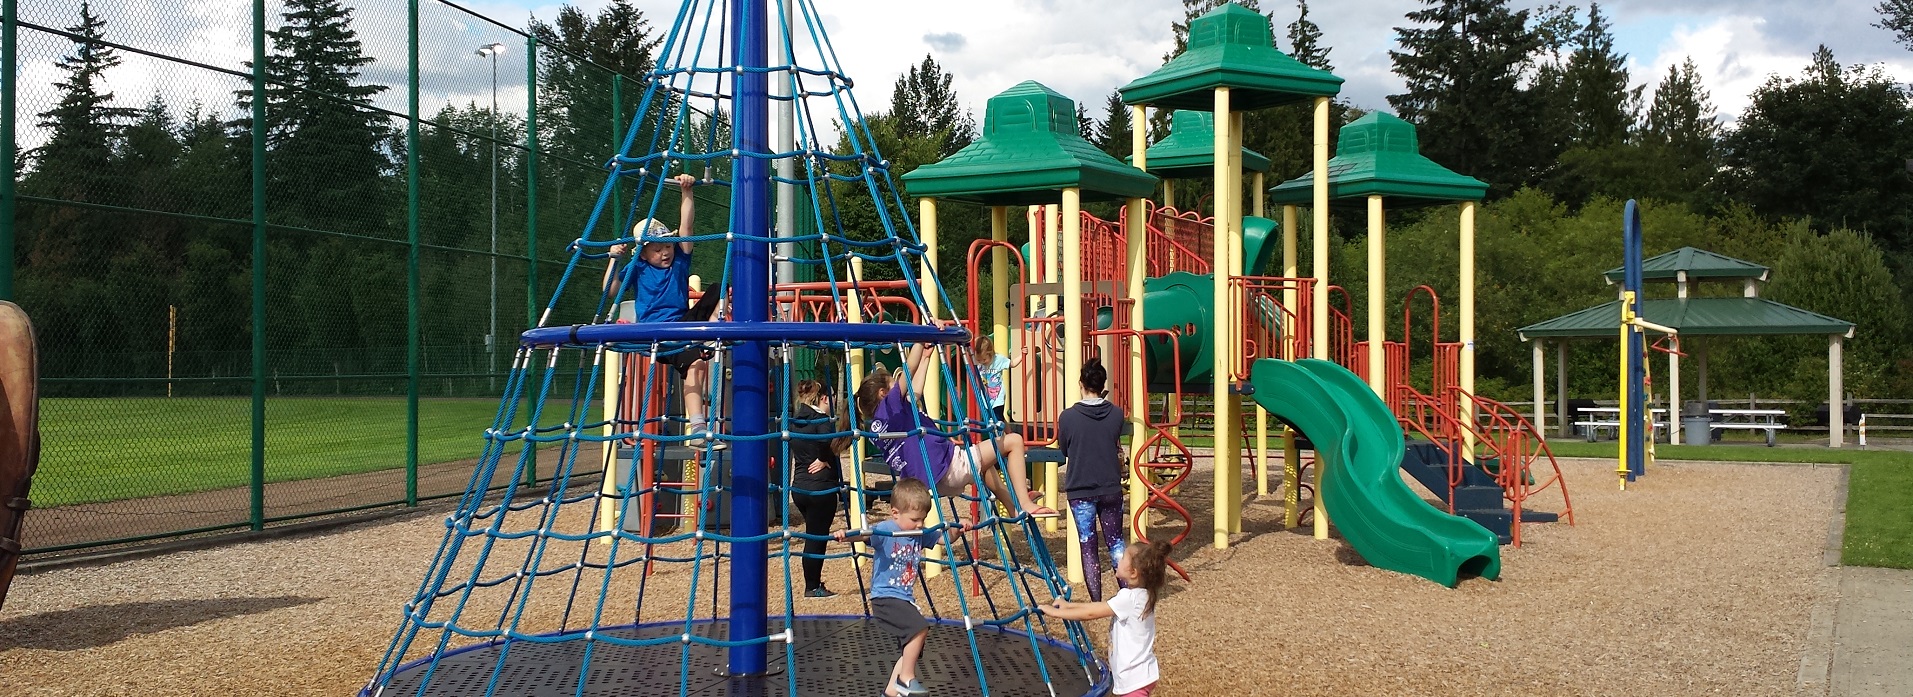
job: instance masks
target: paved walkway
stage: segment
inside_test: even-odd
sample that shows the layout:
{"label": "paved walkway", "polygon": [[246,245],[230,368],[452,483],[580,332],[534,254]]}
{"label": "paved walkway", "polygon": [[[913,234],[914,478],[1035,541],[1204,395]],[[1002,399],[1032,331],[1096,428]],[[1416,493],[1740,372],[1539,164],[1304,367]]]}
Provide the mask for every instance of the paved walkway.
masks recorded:
{"label": "paved walkway", "polygon": [[1831,663],[1827,694],[1837,697],[1903,697],[1913,694],[1913,570],[1844,567],[1839,569],[1838,596],[1832,638]]}

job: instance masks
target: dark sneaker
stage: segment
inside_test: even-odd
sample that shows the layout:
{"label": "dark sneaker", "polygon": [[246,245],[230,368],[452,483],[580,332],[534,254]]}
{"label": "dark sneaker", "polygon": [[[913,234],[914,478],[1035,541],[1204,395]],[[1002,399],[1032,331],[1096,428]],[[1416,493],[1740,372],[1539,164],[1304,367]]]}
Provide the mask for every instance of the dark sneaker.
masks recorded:
{"label": "dark sneaker", "polygon": [[806,597],[815,598],[824,598],[835,597],[837,594],[824,587],[820,587],[809,589],[805,594]]}

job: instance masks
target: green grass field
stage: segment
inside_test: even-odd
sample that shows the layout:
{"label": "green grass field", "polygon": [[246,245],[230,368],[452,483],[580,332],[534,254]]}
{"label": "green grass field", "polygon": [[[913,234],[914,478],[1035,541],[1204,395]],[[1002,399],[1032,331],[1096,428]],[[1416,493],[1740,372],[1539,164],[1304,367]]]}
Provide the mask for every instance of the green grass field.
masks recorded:
{"label": "green grass field", "polygon": [[[41,400],[42,458],[30,497],[39,508],[241,487],[250,483],[251,450],[250,399],[183,397],[179,398],[50,398]],[[266,480],[274,482],[319,478],[404,467],[406,454],[404,398],[284,398],[266,400]],[[482,431],[489,426],[498,402],[488,399],[420,399],[419,462],[423,465],[478,457],[483,447]]]}

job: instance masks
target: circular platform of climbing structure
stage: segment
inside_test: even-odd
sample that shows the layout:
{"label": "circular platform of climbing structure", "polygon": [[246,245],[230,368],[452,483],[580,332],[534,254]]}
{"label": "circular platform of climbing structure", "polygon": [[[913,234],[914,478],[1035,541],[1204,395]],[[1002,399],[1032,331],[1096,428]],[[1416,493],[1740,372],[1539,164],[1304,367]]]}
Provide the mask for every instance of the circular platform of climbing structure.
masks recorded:
{"label": "circular platform of climbing structure", "polygon": [[[771,677],[730,680],[717,674],[725,664],[726,648],[677,642],[635,647],[585,641],[581,632],[550,636],[557,642],[524,641],[486,644],[449,651],[441,657],[416,660],[399,668],[382,695],[462,696],[486,694],[496,675],[496,694],[518,697],[558,697],[579,694],[578,682],[588,644],[593,650],[581,694],[594,696],[747,695],[766,697],[866,697],[880,693],[899,652],[898,642],[872,621],[861,616],[798,617],[793,625],[795,665],[789,665],[783,645],[770,644]],[[1100,665],[1084,666],[1067,644],[1018,632],[978,627],[973,636],[958,624],[933,622],[918,670],[919,679],[934,694],[990,695],[994,697],[1107,696],[1110,685]],[[675,637],[684,633],[684,622],[601,629],[597,635],[631,639]],[[691,625],[692,634],[717,639],[726,638],[727,621],[699,620]],[[773,619],[769,632],[780,633],[784,624]],[[430,686],[418,690],[430,671]]]}

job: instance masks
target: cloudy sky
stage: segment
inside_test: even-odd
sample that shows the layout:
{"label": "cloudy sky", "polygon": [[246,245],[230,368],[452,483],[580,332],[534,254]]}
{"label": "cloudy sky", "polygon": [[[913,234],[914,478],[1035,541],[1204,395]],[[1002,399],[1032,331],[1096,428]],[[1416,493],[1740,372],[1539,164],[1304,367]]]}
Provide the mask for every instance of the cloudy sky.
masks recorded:
{"label": "cloudy sky", "polygon": [[[1154,69],[1173,42],[1168,25],[1181,16],[1178,0],[963,0],[957,3],[910,0],[817,0],[845,67],[861,84],[885,87],[858,91],[867,110],[884,106],[890,82],[910,64],[930,52],[954,74],[958,94],[978,111],[987,97],[1028,78],[1095,106],[1114,88]],[[1879,63],[1899,81],[1913,80],[1913,53],[1897,45],[1887,31],[1873,27],[1875,0],[1615,0],[1601,4],[1613,20],[1620,50],[1628,55],[1634,80],[1652,85],[1673,65],[1692,56],[1724,117],[1730,120],[1746,107],[1748,94],[1772,73],[1797,74],[1818,43],[1831,46],[1842,63]],[[1419,0],[1316,0],[1310,14],[1322,28],[1337,73],[1348,80],[1343,95],[1364,108],[1386,108],[1385,95],[1401,91],[1401,82],[1391,74],[1387,52],[1394,44],[1394,27],[1405,24],[1403,14],[1421,6]],[[483,6],[496,17],[554,16],[558,4],[528,0],[492,0]],[[653,22],[668,22],[678,3],[669,0],[637,0]],[[1292,0],[1261,0],[1265,10],[1274,9],[1278,35],[1297,12]],[[603,0],[582,0],[581,6],[597,7]],[[1516,0],[1516,6],[1533,7],[1543,3]]]}
{"label": "cloudy sky", "polygon": [[[1178,0],[815,0],[843,67],[860,84],[855,94],[865,112],[886,108],[890,85],[905,68],[931,53],[954,74],[957,92],[979,117],[986,98],[1023,80],[1036,80],[1099,110],[1110,90],[1155,68],[1172,42],[1168,24],[1181,14]],[[1873,24],[1875,0],[1616,0],[1603,4],[1637,83],[1653,83],[1687,56],[1695,59],[1725,121],[1745,109],[1748,94],[1771,74],[1797,75],[1818,43],[1828,44],[1841,62],[1879,64],[1899,81],[1913,80],[1913,55]],[[490,62],[472,50],[493,40],[510,43],[501,59],[497,94],[503,109],[522,112],[525,96],[522,40],[469,15],[427,1],[422,10],[422,100],[427,113],[446,103],[485,102],[491,98]],[[95,11],[106,18],[109,39],[240,71],[249,55],[247,7],[231,0],[94,0]],[[1313,9],[1348,99],[1364,108],[1386,108],[1385,96],[1402,90],[1386,56],[1405,13],[1420,6],[1419,0],[1317,0]],[[157,93],[176,106],[199,101],[232,117],[232,91],[245,88],[245,81],[127,54],[106,80],[122,104],[137,105]],[[353,0],[356,27],[374,63],[364,69],[368,80],[402,86],[405,73],[405,21],[403,0]],[[33,113],[50,106],[54,59],[71,49],[71,43],[44,33],[22,31],[22,111]],[[523,26],[529,16],[551,20],[560,4],[549,0],[471,0],[463,4],[508,26]],[[73,24],[74,5],[58,1],[21,3],[24,20],[59,27]],[[657,27],[667,28],[678,8],[678,0],[635,0]],[[1266,8],[1275,8],[1278,35],[1296,12],[1291,0],[1262,0]],[[380,106],[403,112],[406,92],[398,86],[377,97]],[[37,139],[28,120],[21,121],[27,147]],[[593,12],[609,0],[572,0]],[[1533,0],[1514,0],[1518,6],[1538,6]]]}

